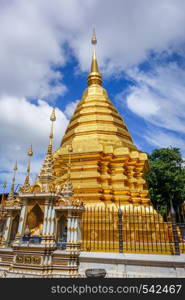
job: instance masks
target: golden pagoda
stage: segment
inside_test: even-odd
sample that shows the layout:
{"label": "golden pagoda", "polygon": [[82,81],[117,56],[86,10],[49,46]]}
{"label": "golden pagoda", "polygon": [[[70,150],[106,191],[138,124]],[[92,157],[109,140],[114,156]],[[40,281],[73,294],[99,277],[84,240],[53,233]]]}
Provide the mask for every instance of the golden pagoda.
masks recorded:
{"label": "golden pagoda", "polygon": [[[53,155],[53,165],[56,178],[54,181],[56,185],[63,185],[67,177],[65,167],[68,156],[68,148],[72,146],[71,161],[71,181],[73,185],[74,193],[74,197],[82,200],[85,206],[85,211],[82,222],[83,226],[83,244],[82,248],[87,251],[119,251],[147,253],[157,253],[161,252],[170,253],[175,251],[170,242],[172,234],[172,226],[169,224],[164,224],[163,219],[155,210],[150,200],[145,175],[149,169],[147,154],[142,152],[135,146],[127,127],[119,113],[109,98],[107,92],[102,86],[102,76],[99,70],[97,59],[95,46],[97,42],[95,31],[94,30],[92,39],[93,53],[90,73],[88,75],[88,87],[84,92],[81,101],[79,102],[67,128],[60,147]],[[121,212],[122,228],[120,234],[119,229],[119,217],[118,208]],[[121,233],[122,246],[120,243],[119,237]],[[154,225],[158,222],[158,226]]]}
{"label": "golden pagoda", "polygon": [[[155,211],[151,203],[145,178],[145,174],[149,169],[147,155],[136,147],[125,123],[109,98],[107,92],[102,86],[102,76],[99,71],[95,46],[97,42],[95,31],[92,38],[93,52],[90,74],[88,76],[88,85],[69,123],[59,148],[54,153],[52,147],[52,141],[54,134],[55,109],[53,109],[50,119],[52,123],[47,152],[39,174],[35,182],[30,185],[30,158],[28,161],[27,173],[24,185],[20,188],[18,196],[14,195],[15,172],[17,171],[17,163],[14,169],[14,173],[11,190],[7,201],[3,201],[3,213],[5,221],[0,243],[0,272],[3,270],[13,277],[15,273],[28,277],[79,277],[79,256],[87,252],[86,262],[90,253],[108,252],[112,253],[167,254],[179,254],[185,252],[182,233],[175,221],[173,212],[165,219]],[[32,145],[28,152],[29,158],[33,155]]]}
{"label": "golden pagoda", "polygon": [[[71,161],[71,178],[74,188],[75,194],[80,196],[88,205],[92,205],[113,203],[120,201],[124,203],[141,204],[145,204],[150,203],[144,175],[148,168],[147,155],[137,149],[133,142],[130,134],[125,123],[109,98],[107,92],[102,86],[102,76],[99,70],[96,55],[96,51],[94,48],[92,60],[91,70],[88,76],[88,87],[84,92],[81,100],[78,104],[74,114],[71,119],[61,143],[60,148],[53,154],[54,164],[54,169],[56,177],[56,182],[61,184],[65,181],[66,175],[65,170],[63,166],[67,158],[68,147],[72,145],[73,151]],[[94,35],[92,40],[97,40]]]}

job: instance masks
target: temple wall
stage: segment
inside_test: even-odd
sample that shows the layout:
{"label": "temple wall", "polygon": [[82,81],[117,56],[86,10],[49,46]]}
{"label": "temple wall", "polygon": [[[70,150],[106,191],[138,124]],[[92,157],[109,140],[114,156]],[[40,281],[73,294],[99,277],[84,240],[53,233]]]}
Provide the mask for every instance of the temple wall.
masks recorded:
{"label": "temple wall", "polygon": [[106,277],[109,278],[119,277],[124,278],[142,277],[145,278],[160,278],[164,277],[175,278],[185,278],[185,253],[179,256],[161,255],[143,254],[109,253],[103,253],[81,252],[79,259],[79,277],[85,277],[85,270],[94,268],[101,269],[105,269],[107,273]]}
{"label": "temple wall", "polygon": [[78,272],[76,273],[67,274],[64,269],[68,264],[66,260],[67,259],[61,251],[55,251],[53,259],[53,265],[52,269],[45,272],[42,270],[29,268],[27,269],[14,270],[10,267],[12,260],[12,249],[4,249],[4,258],[0,260],[0,277],[4,277],[2,273],[6,272],[6,277],[28,277],[32,278],[41,277],[59,277],[86,277],[85,270],[94,268],[99,269],[105,269],[107,274],[106,278],[118,278],[116,277],[125,278],[165,278],[185,278],[185,254],[175,256],[165,255],[143,254],[114,253],[80,252]]}

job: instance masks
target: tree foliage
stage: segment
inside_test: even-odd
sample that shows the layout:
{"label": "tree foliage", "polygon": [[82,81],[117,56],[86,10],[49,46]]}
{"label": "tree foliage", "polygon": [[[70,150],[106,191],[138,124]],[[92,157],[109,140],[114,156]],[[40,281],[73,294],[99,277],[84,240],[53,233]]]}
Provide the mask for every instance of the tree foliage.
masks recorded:
{"label": "tree foliage", "polygon": [[167,148],[155,149],[149,157],[150,170],[147,175],[147,179],[151,200],[155,208],[157,208],[163,214],[162,210],[166,207],[169,209],[171,200],[175,209],[181,204],[185,201],[185,169],[183,160],[179,149],[170,147],[171,148]]}

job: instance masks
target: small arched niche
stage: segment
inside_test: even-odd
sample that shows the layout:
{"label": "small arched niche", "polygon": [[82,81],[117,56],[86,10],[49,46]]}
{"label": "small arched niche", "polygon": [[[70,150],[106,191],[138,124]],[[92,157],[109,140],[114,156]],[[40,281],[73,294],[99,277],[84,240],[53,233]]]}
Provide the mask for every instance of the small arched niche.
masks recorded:
{"label": "small arched niche", "polygon": [[26,224],[26,228],[28,228],[31,235],[41,235],[42,231],[44,216],[43,212],[39,205],[37,203],[31,210],[28,215]]}
{"label": "small arched niche", "polygon": [[17,234],[19,223],[19,215],[17,214],[18,215],[14,216],[12,223],[10,235],[10,243],[14,241],[15,239],[16,234]]}
{"label": "small arched niche", "polygon": [[65,215],[61,215],[59,219],[58,218],[57,231],[57,243],[60,248],[64,249],[66,248],[67,236],[67,219]]}

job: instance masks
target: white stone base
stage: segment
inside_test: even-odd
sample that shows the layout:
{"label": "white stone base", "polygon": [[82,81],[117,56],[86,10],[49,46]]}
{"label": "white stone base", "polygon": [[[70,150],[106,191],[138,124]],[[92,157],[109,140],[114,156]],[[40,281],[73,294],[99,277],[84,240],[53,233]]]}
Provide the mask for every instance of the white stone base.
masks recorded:
{"label": "white stone base", "polygon": [[93,268],[101,268],[106,270],[108,278],[118,277],[127,278],[135,277],[150,278],[185,278],[185,253],[178,256],[163,255],[141,254],[115,253],[85,252],[81,252],[79,259],[80,264],[79,267],[79,273],[80,277],[85,277],[85,270]]}

